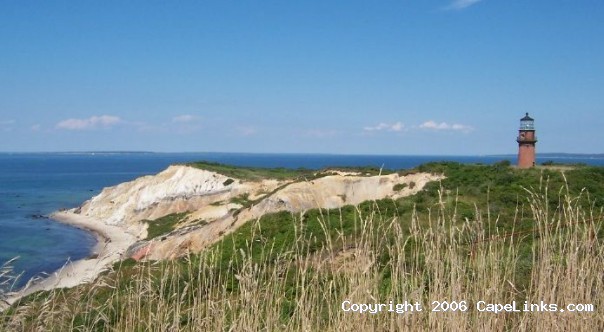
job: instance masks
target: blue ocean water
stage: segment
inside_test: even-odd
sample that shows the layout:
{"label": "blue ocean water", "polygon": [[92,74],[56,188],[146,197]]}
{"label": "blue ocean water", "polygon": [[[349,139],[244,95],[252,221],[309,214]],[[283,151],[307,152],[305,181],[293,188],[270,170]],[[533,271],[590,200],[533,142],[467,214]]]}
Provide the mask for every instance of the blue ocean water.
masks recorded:
{"label": "blue ocean water", "polygon": [[[446,160],[467,163],[480,163],[489,164],[506,159],[515,162],[514,156],[381,156],[359,155],[283,154],[199,153],[0,153],[0,265],[12,258],[19,257],[13,264],[15,271],[23,274],[16,286],[20,287],[32,277],[52,272],[60,268],[69,260],[73,261],[86,257],[95,244],[95,238],[88,232],[52,221],[41,217],[59,209],[75,207],[100,192],[102,188],[161,171],[171,164],[202,160],[211,161],[240,166],[300,168],[317,169],[332,166],[373,166],[394,169],[412,168],[426,162]],[[604,158],[549,157],[538,159],[538,162],[551,159],[557,162],[584,163],[595,165],[604,165]]]}

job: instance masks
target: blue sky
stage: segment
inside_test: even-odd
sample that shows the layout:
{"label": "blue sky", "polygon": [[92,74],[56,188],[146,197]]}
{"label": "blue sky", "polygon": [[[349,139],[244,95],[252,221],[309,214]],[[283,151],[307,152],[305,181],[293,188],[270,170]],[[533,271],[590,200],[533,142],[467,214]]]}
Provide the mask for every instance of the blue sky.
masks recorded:
{"label": "blue sky", "polygon": [[4,1],[0,3],[0,151],[75,151],[112,150],[407,154],[458,154],[466,155],[515,153],[519,119],[528,111],[536,120],[539,152],[604,153],[604,4],[601,0],[515,1],[508,0],[290,1],[178,1]]}

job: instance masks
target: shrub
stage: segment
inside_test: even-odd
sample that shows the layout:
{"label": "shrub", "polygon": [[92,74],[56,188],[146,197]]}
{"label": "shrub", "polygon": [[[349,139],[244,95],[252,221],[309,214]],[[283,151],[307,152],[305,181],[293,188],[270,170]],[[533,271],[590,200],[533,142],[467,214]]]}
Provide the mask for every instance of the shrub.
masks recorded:
{"label": "shrub", "polygon": [[405,183],[401,183],[394,185],[393,188],[394,191],[400,191],[407,187],[408,185]]}

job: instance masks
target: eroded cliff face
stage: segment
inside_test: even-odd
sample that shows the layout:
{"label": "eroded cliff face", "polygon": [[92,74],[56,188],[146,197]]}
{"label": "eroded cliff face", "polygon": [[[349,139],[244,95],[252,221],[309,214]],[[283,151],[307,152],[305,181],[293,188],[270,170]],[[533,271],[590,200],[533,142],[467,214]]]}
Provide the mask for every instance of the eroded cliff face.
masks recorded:
{"label": "eroded cliff face", "polygon": [[138,222],[145,219],[155,219],[173,213],[195,211],[206,208],[208,210],[222,210],[228,206],[221,206],[211,205],[217,202],[227,201],[234,197],[264,190],[271,191],[281,184],[278,180],[267,180],[260,182],[243,183],[239,180],[229,178],[223,175],[187,166],[171,166],[157,175],[141,177],[133,181],[106,188],[98,195],[83,204],[79,209],[80,214],[101,220],[105,223],[112,225],[123,225]]}
{"label": "eroded cliff face", "polygon": [[160,259],[177,257],[190,252],[198,252],[248,221],[259,218],[263,215],[280,211],[301,212],[309,209],[320,208],[332,209],[348,205],[355,205],[365,201],[387,198],[397,198],[417,193],[430,181],[440,180],[443,176],[421,173],[402,176],[395,174],[376,176],[365,176],[361,174],[328,171],[313,180],[295,180],[279,181],[275,180],[245,181],[208,171],[186,166],[172,166],[157,175],[144,177],[106,189],[82,205],[77,212],[105,223],[125,227],[144,224],[143,220],[151,220],[175,213],[188,213],[172,232],[149,241],[140,241],[129,253],[136,258]]}

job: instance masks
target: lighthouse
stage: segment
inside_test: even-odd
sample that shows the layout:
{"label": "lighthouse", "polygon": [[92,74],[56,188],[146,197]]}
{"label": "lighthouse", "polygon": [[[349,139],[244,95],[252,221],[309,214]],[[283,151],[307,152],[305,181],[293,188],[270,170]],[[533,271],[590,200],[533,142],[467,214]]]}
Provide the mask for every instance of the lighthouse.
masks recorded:
{"label": "lighthouse", "polygon": [[535,133],[534,119],[530,117],[528,113],[520,120],[520,126],[518,135],[517,140],[519,146],[518,157],[518,168],[529,168],[535,166],[535,147],[537,140]]}

